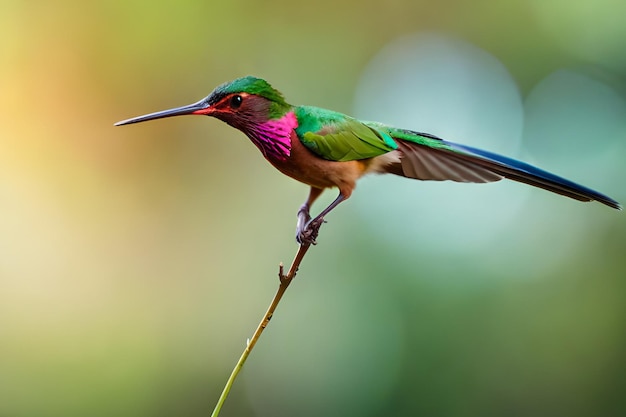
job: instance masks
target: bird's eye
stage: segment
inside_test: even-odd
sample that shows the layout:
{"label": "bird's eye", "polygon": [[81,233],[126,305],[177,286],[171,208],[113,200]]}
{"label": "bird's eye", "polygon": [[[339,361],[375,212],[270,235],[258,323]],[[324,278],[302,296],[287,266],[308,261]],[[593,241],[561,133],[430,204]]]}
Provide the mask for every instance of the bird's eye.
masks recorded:
{"label": "bird's eye", "polygon": [[233,109],[238,109],[241,105],[243,100],[242,96],[238,95],[235,95],[231,97],[230,102],[230,107]]}

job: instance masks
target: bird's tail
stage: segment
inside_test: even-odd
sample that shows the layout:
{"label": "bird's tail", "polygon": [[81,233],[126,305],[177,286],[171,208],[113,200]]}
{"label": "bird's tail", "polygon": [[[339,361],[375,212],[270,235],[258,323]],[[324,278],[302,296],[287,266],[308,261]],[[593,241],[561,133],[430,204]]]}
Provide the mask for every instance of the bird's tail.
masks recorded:
{"label": "bird's tail", "polygon": [[434,147],[415,142],[405,136],[409,132],[404,131],[404,138],[394,138],[401,154],[401,166],[390,167],[389,172],[413,178],[437,180],[450,180],[464,182],[488,182],[506,178],[531,185],[581,201],[598,201],[610,207],[621,210],[621,206],[618,202],[603,194],[523,162],[493,153],[467,146],[444,141],[436,137],[420,133],[416,133],[424,138],[441,140],[440,146]]}

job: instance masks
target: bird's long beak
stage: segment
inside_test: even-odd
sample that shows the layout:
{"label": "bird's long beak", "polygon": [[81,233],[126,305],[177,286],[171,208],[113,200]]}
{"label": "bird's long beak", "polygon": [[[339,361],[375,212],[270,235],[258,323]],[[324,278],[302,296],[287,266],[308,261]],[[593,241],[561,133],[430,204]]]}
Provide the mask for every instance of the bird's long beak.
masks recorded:
{"label": "bird's long beak", "polygon": [[205,115],[209,113],[211,108],[206,99],[203,99],[196,103],[184,106],[140,116],[117,122],[115,126],[125,125],[174,116],[195,114],[196,115]]}

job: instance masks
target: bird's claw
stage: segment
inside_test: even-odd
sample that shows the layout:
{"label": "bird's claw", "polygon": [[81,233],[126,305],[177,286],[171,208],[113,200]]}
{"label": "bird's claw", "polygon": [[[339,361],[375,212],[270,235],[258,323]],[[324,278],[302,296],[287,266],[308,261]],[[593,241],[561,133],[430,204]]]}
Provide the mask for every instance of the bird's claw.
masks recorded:
{"label": "bird's claw", "polygon": [[306,227],[306,226],[310,221],[311,219],[308,208],[307,206],[303,205],[300,209],[297,214],[297,235],[303,231]]}
{"label": "bird's claw", "polygon": [[311,219],[309,211],[308,205],[304,204],[300,208],[297,214],[296,239],[298,244],[303,245],[307,240],[309,244],[314,243],[309,240],[309,233],[307,233],[307,227]]}
{"label": "bird's claw", "polygon": [[296,241],[301,245],[317,245],[316,239],[319,233],[319,229],[324,222],[325,224],[324,218],[315,218],[315,219],[308,221],[304,227],[298,227],[296,235]]}

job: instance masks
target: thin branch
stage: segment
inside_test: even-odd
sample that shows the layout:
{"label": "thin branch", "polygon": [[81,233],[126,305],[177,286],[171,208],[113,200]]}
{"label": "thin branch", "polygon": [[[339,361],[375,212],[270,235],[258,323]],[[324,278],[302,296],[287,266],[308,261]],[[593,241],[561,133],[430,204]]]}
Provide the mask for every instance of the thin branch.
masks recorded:
{"label": "thin branch", "polygon": [[242,368],[253,348],[271,319],[282,297],[295,276],[301,262],[311,244],[301,244],[299,249],[289,269],[288,273],[284,276],[283,264],[279,264],[279,286],[275,295],[268,309],[253,335],[247,342],[247,344],[239,360],[233,370],[210,417],[217,417],[237,376]]}

